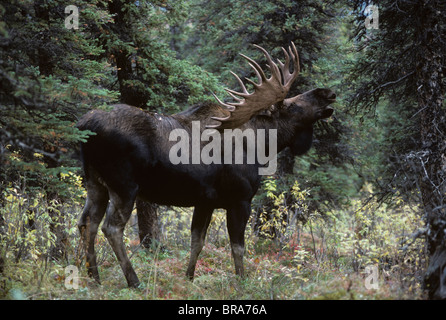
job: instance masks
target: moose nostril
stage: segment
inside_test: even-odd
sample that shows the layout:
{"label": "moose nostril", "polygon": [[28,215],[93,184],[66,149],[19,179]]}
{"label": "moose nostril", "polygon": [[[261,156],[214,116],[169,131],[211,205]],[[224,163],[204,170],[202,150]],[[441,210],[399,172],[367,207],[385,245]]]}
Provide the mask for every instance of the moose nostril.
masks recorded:
{"label": "moose nostril", "polygon": [[333,93],[329,94],[328,99],[333,100],[331,99],[336,99],[336,94],[332,92]]}

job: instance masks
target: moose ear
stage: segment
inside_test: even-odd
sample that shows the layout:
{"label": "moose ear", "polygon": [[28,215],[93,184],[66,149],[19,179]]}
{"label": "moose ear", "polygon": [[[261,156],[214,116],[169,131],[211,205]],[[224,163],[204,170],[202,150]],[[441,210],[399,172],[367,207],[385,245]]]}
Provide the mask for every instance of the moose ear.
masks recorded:
{"label": "moose ear", "polygon": [[286,100],[282,100],[271,106],[272,109],[275,110],[284,108],[285,106],[284,101]]}
{"label": "moose ear", "polygon": [[280,108],[281,108],[282,102],[276,104],[274,104],[270,106],[270,107],[263,110],[258,113],[260,115],[272,116],[273,113]]}
{"label": "moose ear", "polygon": [[291,145],[289,145],[290,148],[292,152],[295,156],[301,155],[305,153],[311,148],[313,137],[313,128],[311,125],[310,127],[299,129]]}

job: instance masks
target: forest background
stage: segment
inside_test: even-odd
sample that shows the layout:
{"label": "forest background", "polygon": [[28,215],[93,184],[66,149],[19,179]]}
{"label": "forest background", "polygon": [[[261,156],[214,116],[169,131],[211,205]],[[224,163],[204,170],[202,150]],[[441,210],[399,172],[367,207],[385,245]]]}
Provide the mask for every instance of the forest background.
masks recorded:
{"label": "forest background", "polygon": [[[328,1],[292,0],[226,1],[187,0],[132,1],[124,0],[65,1],[57,0],[26,1],[0,2],[0,297],[15,299],[172,299],[446,299],[446,169],[445,108],[446,4],[440,0]],[[193,284],[184,275],[189,246],[191,209],[161,207],[138,202],[133,221],[127,228],[125,240],[135,268],[145,283],[137,290],[127,289],[118,265],[101,231],[98,238],[100,269],[103,274],[103,286],[97,286],[87,277],[76,222],[86,198],[77,148],[90,135],[75,128],[76,121],[90,109],[108,109],[112,103],[122,102],[160,113],[172,114],[198,103],[213,101],[211,91],[224,98],[223,87],[236,88],[231,70],[245,78],[255,76],[238,54],[242,53],[264,63],[252,44],[258,44],[280,58],[280,48],[295,42],[303,68],[290,96],[317,87],[329,87],[338,94],[334,117],[316,125],[314,146],[307,155],[295,158],[287,151],[280,154],[278,173],[265,178],[253,204],[253,211],[247,234],[247,280],[233,276],[224,213],[215,213]],[[79,274],[80,283],[66,281],[72,266]]]}

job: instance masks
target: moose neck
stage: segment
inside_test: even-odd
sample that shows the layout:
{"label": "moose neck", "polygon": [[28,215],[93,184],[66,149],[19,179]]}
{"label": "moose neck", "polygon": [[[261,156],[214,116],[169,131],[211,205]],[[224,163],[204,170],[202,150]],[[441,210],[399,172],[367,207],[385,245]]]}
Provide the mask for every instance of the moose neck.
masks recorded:
{"label": "moose neck", "polygon": [[286,113],[280,113],[272,117],[268,116],[260,115],[253,117],[248,125],[254,129],[264,129],[267,131],[271,129],[277,129],[277,154],[289,146],[294,155],[299,155],[303,154],[309,150],[311,146],[313,137],[313,123],[305,123]]}

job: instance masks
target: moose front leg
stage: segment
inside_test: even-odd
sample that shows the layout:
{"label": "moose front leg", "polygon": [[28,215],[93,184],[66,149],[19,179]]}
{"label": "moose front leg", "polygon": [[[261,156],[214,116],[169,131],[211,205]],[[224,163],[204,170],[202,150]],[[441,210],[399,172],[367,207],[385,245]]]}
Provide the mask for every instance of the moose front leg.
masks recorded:
{"label": "moose front leg", "polygon": [[244,236],[246,225],[248,221],[251,211],[251,207],[250,202],[244,201],[235,205],[231,208],[227,210],[227,226],[231,244],[231,248],[232,254],[234,261],[236,274],[240,276],[240,277],[244,277],[244,269],[243,260],[245,245]]}

